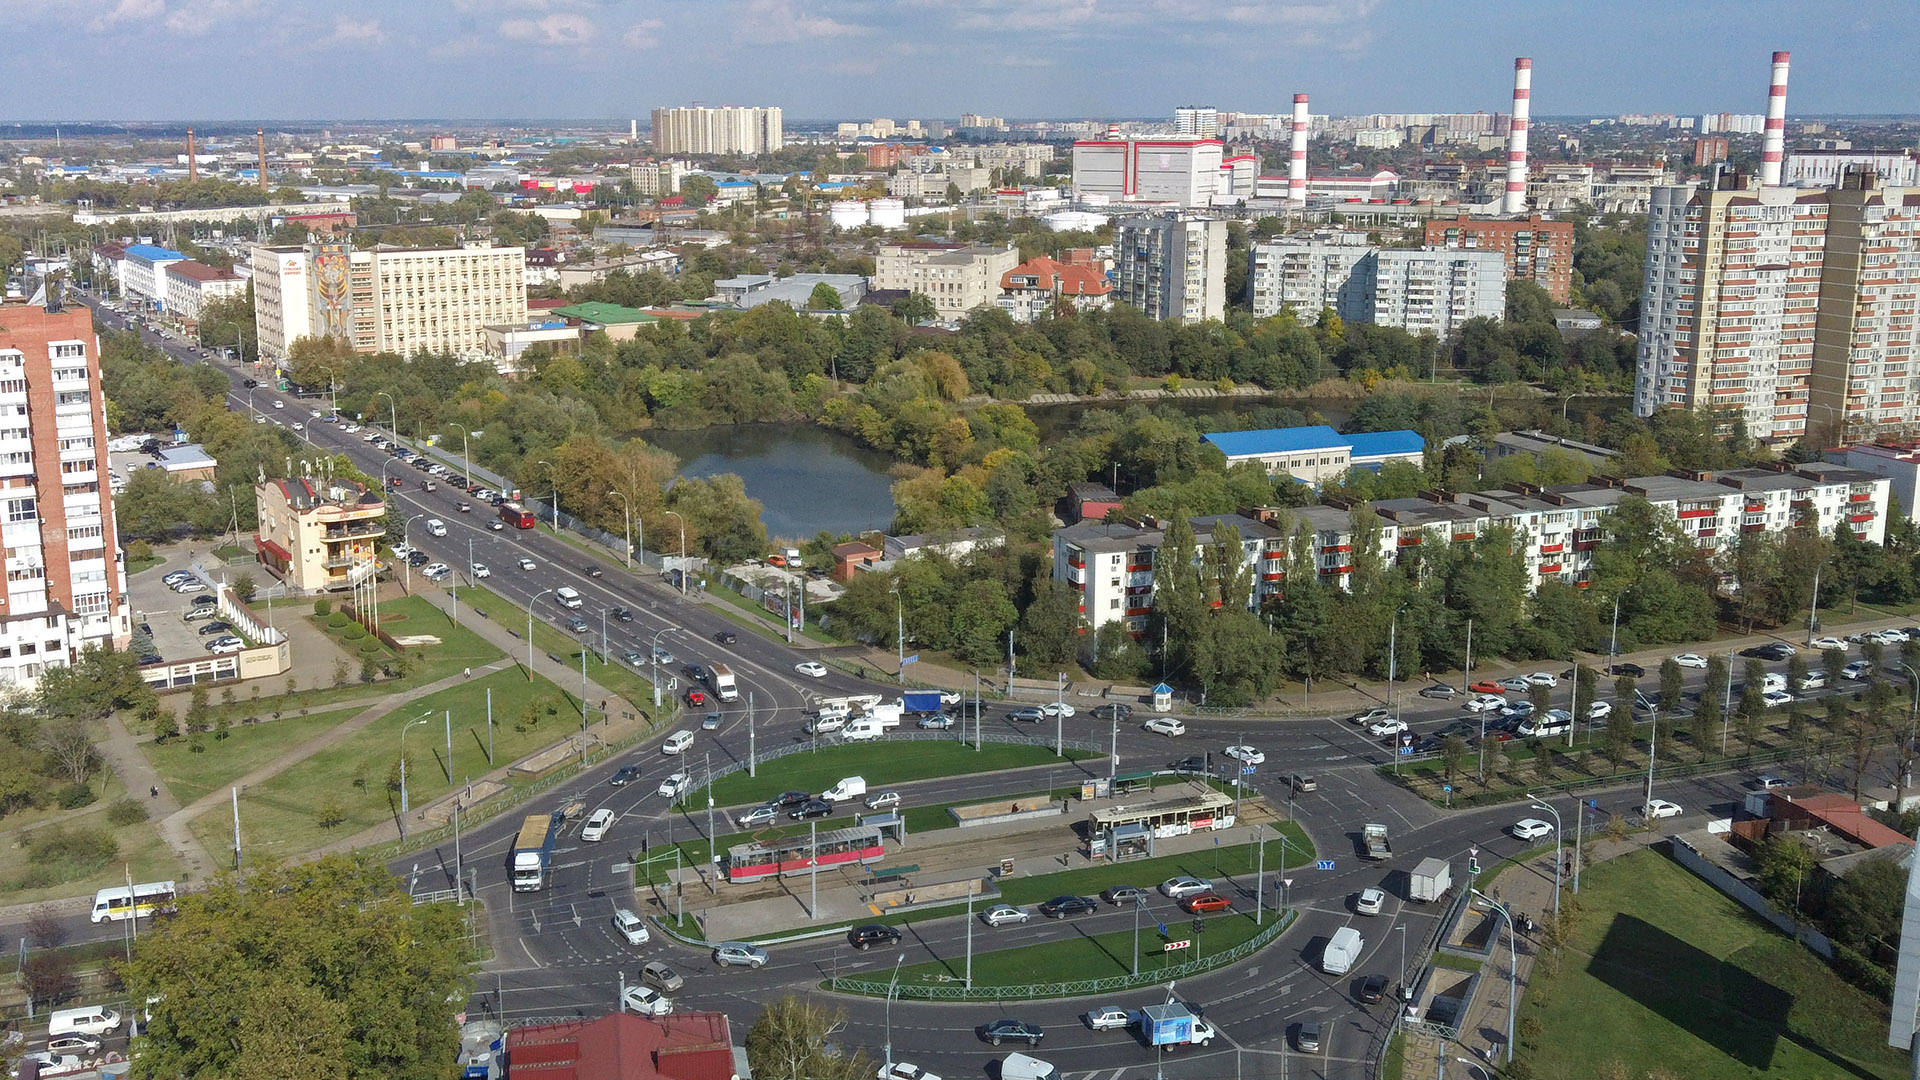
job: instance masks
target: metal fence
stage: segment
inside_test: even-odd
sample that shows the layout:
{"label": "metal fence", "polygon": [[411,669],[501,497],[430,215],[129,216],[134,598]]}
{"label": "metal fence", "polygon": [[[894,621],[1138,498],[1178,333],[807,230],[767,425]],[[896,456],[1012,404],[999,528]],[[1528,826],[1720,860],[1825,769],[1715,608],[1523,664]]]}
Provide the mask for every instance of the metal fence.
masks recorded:
{"label": "metal fence", "polygon": [[956,983],[912,985],[841,976],[827,980],[827,988],[834,991],[884,997],[890,992],[897,998],[942,1001],[1011,1001],[1084,996],[1134,989],[1191,977],[1243,960],[1274,940],[1297,919],[1296,911],[1276,912],[1276,922],[1243,943],[1214,955],[1156,971],[1094,979],[1006,986],[967,987]]}

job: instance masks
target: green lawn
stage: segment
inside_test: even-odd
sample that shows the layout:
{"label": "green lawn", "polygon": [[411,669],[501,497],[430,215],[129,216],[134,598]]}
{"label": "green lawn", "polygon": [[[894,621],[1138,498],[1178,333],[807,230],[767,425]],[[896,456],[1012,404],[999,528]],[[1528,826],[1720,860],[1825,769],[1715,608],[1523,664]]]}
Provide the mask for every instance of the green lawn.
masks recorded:
{"label": "green lawn", "polygon": [[[561,683],[577,696],[581,654],[586,651],[586,672],[589,679],[644,709],[651,709],[652,687],[646,677],[621,661],[617,651],[610,656],[610,663],[602,663],[597,647],[600,626],[596,618],[590,618],[591,633],[577,637],[536,618],[533,623],[533,642],[537,653],[555,655],[573,671],[574,677]],[[476,608],[522,637],[521,649],[512,659],[525,663],[526,610],[481,587],[461,587],[462,617],[473,614],[471,608]]]}
{"label": "green lawn", "polygon": [[162,743],[147,741],[140,744],[150,764],[160,773],[169,793],[183,805],[191,802],[287,752],[316,735],[351,717],[358,710],[349,707],[308,716],[287,715],[279,719],[231,727],[226,739],[215,739],[210,732],[203,737],[203,752],[193,753],[185,736]]}
{"label": "green lawn", "polygon": [[[710,580],[705,592],[725,602],[723,606],[715,609],[728,616],[736,622],[771,639],[785,641],[776,623],[779,616],[716,580]],[[797,632],[808,639],[825,644],[842,644],[841,640],[823,631],[810,620]]]}
{"label": "green lawn", "polygon": [[129,557],[126,561],[126,574],[130,576],[138,574],[162,563],[164,559],[156,555],[150,555],[146,558],[138,559]]}
{"label": "green lawn", "polygon": [[[1887,1007],[1842,981],[1823,962],[1657,852],[1646,850],[1599,865],[1583,873],[1580,915],[1571,951],[1554,973],[1545,959],[1536,962],[1521,1013],[1521,1058],[1532,1066],[1532,1076],[1577,1080],[1625,1075],[1641,1078],[1656,1070],[1690,1080],[1730,1080],[1759,1076],[1812,1080],[1843,1076],[1899,1078],[1907,1075],[1906,1055],[1886,1046]],[[1537,1038],[1524,1034],[1534,1024],[1541,1028]]]}
{"label": "green lawn", "polygon": [[790,788],[818,792],[849,776],[865,777],[870,792],[908,781],[975,773],[988,773],[1027,766],[1060,765],[1060,784],[1077,783],[1081,772],[1069,766],[1070,762],[1098,756],[1090,751],[1068,749],[1064,757],[1056,757],[1051,749],[1035,745],[987,744],[977,753],[969,743],[927,741],[891,743],[883,739],[868,743],[824,745],[816,752],[800,752],[760,764],[755,778],[743,770],[721,778],[714,785],[714,797],[720,806],[738,806],[762,801]]}
{"label": "green lawn", "polygon": [[[50,883],[34,882],[36,867],[18,852],[10,853],[8,866],[0,874],[0,903],[15,905],[90,896],[99,889],[123,884],[130,873],[136,882],[184,879],[186,872],[169,847],[160,840],[151,821],[117,828],[108,825],[103,814],[82,818],[70,827],[82,830],[104,830],[114,837],[117,853],[103,866],[84,875]],[[232,850],[230,842],[209,850],[219,859],[219,852]]]}
{"label": "green lawn", "polygon": [[[420,807],[451,789],[446,774],[446,730],[442,717],[450,709],[453,720],[453,779],[458,784],[487,771],[486,691],[492,690],[494,763],[505,764],[577,731],[580,723],[574,700],[544,678],[531,681],[517,668],[496,672],[407,703],[338,744],[322,750],[240,795],[240,813],[246,847],[262,855],[291,856],[394,818],[399,806],[398,794],[387,789],[388,772],[397,766],[401,729],[414,719],[428,717],[408,734],[408,790],[413,807]],[[193,821],[193,831],[212,852],[230,848],[231,813],[224,806]],[[331,797],[342,819],[330,829],[320,825],[320,810]],[[207,754],[220,752],[210,738]]]}
{"label": "green lawn", "polygon": [[[1017,986],[1131,975],[1135,934],[1129,929],[1099,934],[1082,933],[1076,937],[1012,949],[974,953],[972,969],[974,987]],[[1256,926],[1249,900],[1246,912],[1224,913],[1205,917],[1203,933],[1193,934],[1191,917],[1172,902],[1159,897],[1141,917],[1139,939],[1141,975],[1202,959],[1246,942],[1263,928]],[[939,960],[901,968],[901,985],[950,983],[966,974],[965,953]],[[1187,948],[1172,952],[1162,950],[1162,940],[1193,942]],[[976,949],[992,943],[991,933],[975,936]],[[1155,922],[1166,921],[1170,939],[1161,939]],[[1264,926],[1271,927],[1280,914],[1269,909]]]}

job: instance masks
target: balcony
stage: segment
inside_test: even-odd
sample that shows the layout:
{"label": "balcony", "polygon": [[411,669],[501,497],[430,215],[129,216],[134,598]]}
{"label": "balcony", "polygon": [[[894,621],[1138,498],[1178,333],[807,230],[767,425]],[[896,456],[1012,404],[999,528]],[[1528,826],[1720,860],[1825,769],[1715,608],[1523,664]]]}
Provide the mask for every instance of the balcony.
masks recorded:
{"label": "balcony", "polygon": [[354,538],[383,536],[386,531],[382,519],[328,526],[323,533],[323,540],[330,541]]}
{"label": "balcony", "polygon": [[1068,582],[1076,586],[1083,586],[1088,578],[1083,564],[1077,565],[1069,562],[1066,577]]}

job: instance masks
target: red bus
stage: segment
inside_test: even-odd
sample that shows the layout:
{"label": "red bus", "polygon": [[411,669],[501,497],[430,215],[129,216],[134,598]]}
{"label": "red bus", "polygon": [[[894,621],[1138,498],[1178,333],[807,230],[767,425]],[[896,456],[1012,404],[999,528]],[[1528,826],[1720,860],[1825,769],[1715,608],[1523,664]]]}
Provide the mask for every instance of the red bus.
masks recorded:
{"label": "red bus", "polygon": [[507,523],[517,528],[524,529],[535,528],[536,518],[534,513],[515,502],[508,502],[501,505],[500,510],[500,516]]}
{"label": "red bus", "polygon": [[818,850],[810,850],[809,835],[802,834],[730,847],[725,860],[727,879],[738,884],[780,875],[808,873],[814,863],[809,855],[815,855],[821,869],[849,865],[857,867],[881,861],[886,855],[876,826],[858,826],[817,833]]}

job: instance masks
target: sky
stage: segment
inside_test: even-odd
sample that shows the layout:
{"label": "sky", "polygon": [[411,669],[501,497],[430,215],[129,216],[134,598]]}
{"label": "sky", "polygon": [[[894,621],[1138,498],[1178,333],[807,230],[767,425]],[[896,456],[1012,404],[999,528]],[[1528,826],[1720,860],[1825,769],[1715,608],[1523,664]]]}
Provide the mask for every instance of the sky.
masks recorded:
{"label": "sky", "polygon": [[1910,0],[824,0],[0,0],[0,69],[12,72],[0,111],[4,121],[335,121],[416,118],[644,120],[653,106],[684,104],[781,105],[787,119],[954,119],[965,111],[1014,118],[1122,118],[1168,116],[1176,105],[1207,104],[1237,112],[1289,112],[1293,92],[1309,92],[1314,113],[1506,111],[1514,56],[1534,58],[1534,116],[1765,111],[1771,51],[1792,51],[1789,115],[1920,113],[1920,3]]}

